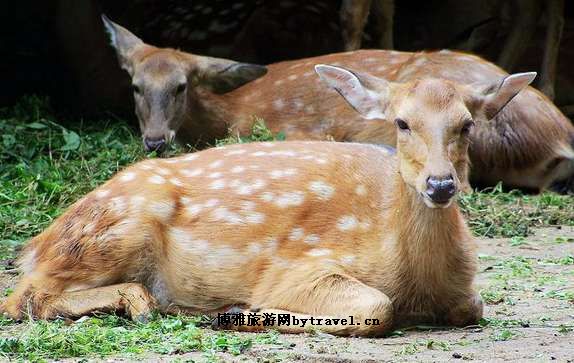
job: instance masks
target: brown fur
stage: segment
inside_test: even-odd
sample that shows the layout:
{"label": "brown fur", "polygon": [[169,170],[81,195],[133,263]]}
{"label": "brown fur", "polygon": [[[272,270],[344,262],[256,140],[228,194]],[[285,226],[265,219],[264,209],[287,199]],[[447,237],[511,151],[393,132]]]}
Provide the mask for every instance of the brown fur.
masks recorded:
{"label": "brown fur", "polygon": [[[398,131],[397,154],[376,146],[352,143],[314,142],[256,143],[215,148],[171,159],[147,160],[131,166],[70,207],[48,229],[30,241],[18,262],[24,274],[19,284],[0,308],[11,317],[19,320],[28,314],[35,317],[77,316],[97,311],[124,310],[135,319],[145,318],[157,305],[167,312],[217,312],[229,306],[241,306],[261,314],[287,312],[298,318],[337,318],[353,316],[356,321],[378,318],[382,325],[324,326],[320,328],[332,334],[369,336],[384,334],[393,328],[415,323],[463,325],[476,323],[482,315],[482,304],[472,285],[477,266],[474,241],[453,198],[441,206],[428,199],[426,179],[451,172],[459,188],[458,174],[465,172],[469,138],[461,130],[471,112],[465,104],[467,89],[449,81],[425,80],[396,85],[373,79],[381,91],[392,95],[393,102],[386,106],[389,117],[400,117],[409,121],[410,131]],[[306,331],[300,326],[274,326],[281,331],[295,333]],[[239,326],[241,330],[260,331],[264,326]],[[352,80],[347,71],[335,68],[330,74],[337,72]]]}
{"label": "brown fur", "polygon": [[[325,87],[313,71],[313,65],[320,63],[341,65],[360,73],[364,72],[396,82],[404,82],[431,77],[446,79],[462,84],[474,85],[478,88],[495,82],[508,75],[503,70],[477,56],[449,51],[412,53],[380,50],[363,50],[270,64],[266,75],[230,92],[218,95],[208,91],[194,75],[194,70],[208,68],[212,60],[169,49],[159,49],[144,45],[145,52],[155,54],[165,60],[171,60],[171,74],[186,74],[188,86],[185,97],[164,108],[171,116],[169,123],[157,119],[154,127],[145,124],[150,117],[136,108],[144,134],[166,134],[169,141],[175,133],[181,142],[200,146],[225,136],[229,129],[242,134],[249,134],[255,117],[263,118],[270,129],[275,132],[284,131],[288,140],[327,140],[396,144],[396,135],[391,123],[380,120],[362,120],[353,109],[343,102],[334,90]],[[471,182],[485,187],[502,181],[506,186],[539,190],[547,188],[553,183],[574,174],[571,141],[574,137],[574,128],[569,121],[543,94],[530,87],[517,97],[489,123],[481,121],[471,135]],[[132,72],[134,78],[153,78],[163,68],[143,57],[133,56],[133,64],[139,66],[140,72]],[[559,159],[566,159],[551,170],[546,167]],[[170,92],[172,82],[164,81],[166,92]]]}

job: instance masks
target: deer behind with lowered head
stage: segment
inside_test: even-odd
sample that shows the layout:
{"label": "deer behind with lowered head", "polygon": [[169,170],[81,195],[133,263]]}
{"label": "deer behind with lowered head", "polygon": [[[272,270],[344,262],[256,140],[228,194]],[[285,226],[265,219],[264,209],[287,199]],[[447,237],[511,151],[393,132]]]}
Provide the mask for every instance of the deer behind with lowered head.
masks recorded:
{"label": "deer behind with lowered head", "polygon": [[[363,116],[383,114],[398,130],[397,153],[374,145],[314,141],[242,144],[216,148],[169,159],[147,160],[131,166],[74,204],[46,230],[28,243],[18,261],[24,276],[0,309],[12,318],[34,317],[79,316],[96,311],[126,310],[134,319],[145,317],[158,305],[161,310],[212,313],[231,306],[261,313],[288,313],[297,319],[322,318],[376,319],[381,324],[325,325],[316,327],[338,335],[381,335],[396,327],[414,323],[463,325],[476,323],[482,316],[482,302],[473,287],[477,261],[474,241],[454,200],[468,163],[469,133],[480,113],[500,109],[533,80],[533,74],[515,74],[502,79],[485,93],[446,80],[426,79],[398,84],[333,66],[319,65],[315,69],[326,83],[336,89]],[[274,323],[269,326],[284,332],[304,332],[306,327]],[[261,330],[267,328],[261,325],[235,327],[241,330]]]}
{"label": "deer behind with lowered head", "polygon": [[[212,143],[215,138],[224,138],[229,129],[243,135],[251,133],[254,116],[262,118],[273,132],[283,132],[288,140],[332,140],[395,145],[397,140],[396,128],[388,121],[375,117],[363,118],[341,99],[335,90],[325,88],[313,70],[313,64],[324,63],[339,65],[399,83],[407,83],[418,79],[431,77],[445,79],[473,87],[476,92],[488,93],[491,86],[508,74],[488,61],[472,55],[448,51],[414,53],[378,50],[364,50],[270,64],[265,75],[232,91],[218,94],[212,92],[213,80],[234,79],[240,83],[264,74],[264,68],[197,56],[171,49],[157,48],[146,44],[121,26],[105,20],[122,66],[132,74],[137,113],[146,145],[150,149],[161,147],[175,135],[182,143]],[[498,114],[489,110],[482,114],[476,128],[470,134],[471,183],[481,187],[494,185],[501,181],[507,186],[528,189],[538,192],[574,176],[574,128],[570,122],[548,99],[531,87],[527,87]],[[231,65],[226,72],[218,72],[217,65]],[[244,76],[234,78],[238,72]]]}

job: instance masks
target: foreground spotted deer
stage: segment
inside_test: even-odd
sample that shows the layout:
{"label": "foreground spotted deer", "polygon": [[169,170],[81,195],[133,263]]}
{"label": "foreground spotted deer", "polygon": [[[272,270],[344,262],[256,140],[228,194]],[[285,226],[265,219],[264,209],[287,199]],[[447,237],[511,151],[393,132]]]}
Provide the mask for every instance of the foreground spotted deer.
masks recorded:
{"label": "foreground spotted deer", "polygon": [[[165,311],[212,312],[233,306],[261,313],[289,313],[299,319],[353,316],[354,321],[377,318],[381,325],[341,325],[317,327],[333,334],[378,335],[405,324],[431,323],[461,326],[474,323],[482,316],[482,303],[472,286],[477,264],[473,240],[454,199],[468,163],[469,132],[481,113],[497,111],[533,80],[533,73],[510,75],[485,92],[444,80],[420,80],[404,83],[395,83],[332,66],[318,65],[316,71],[366,118],[384,114],[397,129],[398,139],[396,154],[387,148],[364,144],[309,141],[243,144],[211,149],[175,158],[143,161],[123,171],[73,205],[45,231],[30,241],[19,260],[22,278],[1,309],[12,318],[69,316],[76,317],[96,311],[126,310],[134,320],[148,315],[157,305]],[[285,332],[303,332],[304,326],[271,326]],[[241,330],[261,330],[263,326],[237,326]]]}
{"label": "foreground spotted deer", "polygon": [[[232,91],[222,94],[214,94],[199,70],[206,67],[213,60],[170,49],[158,48],[146,44],[123,27],[105,20],[122,66],[130,72],[134,86],[136,109],[147,148],[161,147],[176,135],[180,142],[195,145],[202,142],[212,143],[216,138],[224,138],[230,128],[236,133],[245,135],[250,133],[255,116],[262,118],[273,132],[283,132],[288,140],[330,140],[395,145],[397,134],[391,120],[377,117],[365,120],[338,96],[336,91],[326,88],[312,69],[315,64],[326,63],[344,66],[396,82],[406,82],[432,77],[450,80],[486,92],[508,74],[493,64],[475,56],[450,51],[413,53],[378,50],[367,50],[335,54],[268,65],[266,74]],[[540,191],[574,176],[574,126],[544,95],[529,86],[515,98],[500,113],[488,112],[479,116],[477,126],[470,134],[471,183],[481,187],[494,185],[501,181],[508,186]],[[265,73],[255,66],[245,64],[238,69],[251,70],[249,79]]]}

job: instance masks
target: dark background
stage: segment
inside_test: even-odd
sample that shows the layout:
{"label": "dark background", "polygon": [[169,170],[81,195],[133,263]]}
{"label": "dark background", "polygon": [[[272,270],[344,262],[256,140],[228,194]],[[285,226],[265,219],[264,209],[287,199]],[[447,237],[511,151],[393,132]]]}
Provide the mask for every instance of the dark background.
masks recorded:
{"label": "dark background", "polygon": [[[338,12],[341,0],[236,0],[221,1],[213,0],[142,0],[122,1],[100,0],[28,0],[3,1],[0,16],[0,106],[9,106],[26,94],[49,95],[56,112],[85,116],[111,113],[123,117],[134,118],[128,76],[118,67],[114,52],[110,47],[99,16],[103,12],[150,44],[178,48],[191,52],[265,64],[278,61],[341,51],[341,36]],[[514,0],[400,0],[395,3],[394,30],[394,49],[409,51],[449,48],[473,51],[496,63],[512,25],[522,16]],[[574,7],[573,1],[565,0],[564,27],[559,53],[555,103],[569,114],[574,102]],[[538,9],[534,34],[515,67],[506,71],[540,70],[545,42],[545,29],[548,20],[542,9]],[[363,42],[363,49],[376,46],[372,36],[375,19],[369,18]],[[487,36],[482,41],[470,46],[470,40],[478,30]]]}

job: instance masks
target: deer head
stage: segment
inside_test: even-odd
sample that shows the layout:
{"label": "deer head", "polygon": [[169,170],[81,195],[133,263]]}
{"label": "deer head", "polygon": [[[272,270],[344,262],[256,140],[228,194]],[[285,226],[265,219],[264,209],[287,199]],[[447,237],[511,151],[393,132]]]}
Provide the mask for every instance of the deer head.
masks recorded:
{"label": "deer head", "polygon": [[393,122],[397,129],[397,153],[399,161],[399,171],[404,182],[415,190],[429,208],[448,208],[461,184],[459,177],[467,174],[469,134],[475,123],[489,121],[524,88],[534,80],[535,72],[513,74],[491,84],[462,85],[442,79],[423,79],[402,83],[391,82],[365,74],[357,73],[343,68],[326,65],[316,65],[315,69],[323,81],[336,90],[364,119],[382,119],[382,122]]}
{"label": "deer head", "polygon": [[138,118],[146,151],[156,150],[160,151],[173,140],[178,130],[186,119],[195,117],[189,111],[190,104],[194,102],[193,98],[198,96],[195,89],[203,88],[217,94],[229,92],[265,74],[268,70],[263,66],[236,62],[228,60],[195,55],[166,48],[158,48],[148,45],[126,29],[111,21],[103,14],[103,22],[110,36],[111,42],[116,51],[120,66],[131,75],[135,106],[135,111]]}

